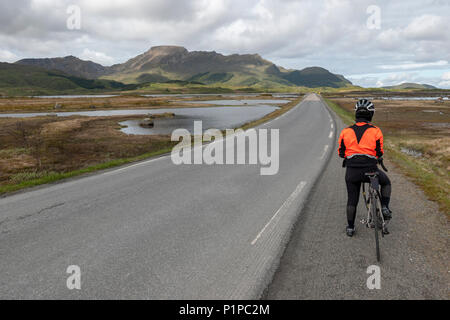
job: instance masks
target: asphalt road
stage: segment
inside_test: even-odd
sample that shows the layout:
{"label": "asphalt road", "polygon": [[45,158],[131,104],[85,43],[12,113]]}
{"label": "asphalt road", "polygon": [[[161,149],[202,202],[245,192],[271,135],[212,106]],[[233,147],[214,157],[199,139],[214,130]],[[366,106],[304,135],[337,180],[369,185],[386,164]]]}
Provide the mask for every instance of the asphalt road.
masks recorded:
{"label": "asphalt road", "polygon": [[[284,115],[260,127],[280,129],[280,169],[276,176],[260,176],[260,165],[174,165],[169,157],[163,157],[90,176],[21,193],[0,199],[0,298],[53,299],[243,299],[259,298],[271,280],[290,235],[293,226],[309,193],[333,150],[335,138],[335,124],[325,106],[316,95],[309,95],[304,101]],[[81,271],[81,290],[69,290],[65,283],[69,276],[66,272],[69,265],[78,265]]]}

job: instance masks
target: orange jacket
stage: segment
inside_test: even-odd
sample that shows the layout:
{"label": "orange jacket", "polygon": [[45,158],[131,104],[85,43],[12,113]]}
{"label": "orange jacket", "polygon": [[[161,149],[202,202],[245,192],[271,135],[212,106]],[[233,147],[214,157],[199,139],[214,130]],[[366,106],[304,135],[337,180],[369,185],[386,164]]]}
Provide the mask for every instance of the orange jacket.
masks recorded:
{"label": "orange jacket", "polygon": [[358,122],[353,125],[343,130],[340,135],[339,140],[339,156],[350,160],[351,159],[356,156],[366,156],[362,158],[371,158],[376,160],[376,159],[384,155],[383,144],[383,134],[379,128],[369,123],[363,122]]}

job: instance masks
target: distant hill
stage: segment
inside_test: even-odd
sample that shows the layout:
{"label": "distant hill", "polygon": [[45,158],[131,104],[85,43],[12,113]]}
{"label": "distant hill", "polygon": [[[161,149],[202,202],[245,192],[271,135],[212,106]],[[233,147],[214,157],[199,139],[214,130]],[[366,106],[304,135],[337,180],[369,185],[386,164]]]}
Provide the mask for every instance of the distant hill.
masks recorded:
{"label": "distant hill", "polygon": [[72,92],[101,91],[126,90],[136,89],[136,85],[126,85],[116,81],[97,79],[88,79],[72,76],[59,71],[51,71],[38,67],[16,64],[4,63],[0,63],[0,93],[7,95],[11,94],[32,95]]}
{"label": "distant hill", "polygon": [[100,77],[109,73],[109,68],[93,62],[91,61],[85,61],[80,59],[73,56],[66,56],[68,57],[58,58],[30,59],[24,59],[16,62],[16,64],[26,65],[43,68],[47,70],[58,70],[63,72],[67,74],[83,78],[91,79],[95,79]]}
{"label": "distant hill", "polygon": [[391,86],[386,86],[382,88],[389,89],[438,89],[437,87],[430,85],[426,84],[410,83],[402,83],[402,84]]}
{"label": "distant hill", "polygon": [[285,79],[294,84],[299,86],[312,87],[332,87],[336,88],[340,87],[344,87],[348,85],[352,85],[352,83],[346,79],[341,75],[334,74],[323,68],[317,67],[311,67],[298,71],[290,72],[281,76]]}
{"label": "distant hill", "polygon": [[215,84],[219,83],[226,86],[259,86],[266,87],[289,86],[322,87],[343,87],[352,84],[342,76],[333,74],[322,68],[314,67],[301,70],[287,70],[264,59],[259,54],[246,54],[242,55],[236,54],[226,56],[215,52],[196,51],[190,52],[186,48],[175,46],[159,46],[152,48],[146,52],[122,64],[114,65],[110,69],[111,74],[106,77],[127,83],[160,82],[175,80],[179,80],[207,84]]}
{"label": "distant hill", "polygon": [[327,87],[336,88],[350,86],[351,82],[340,75],[334,74],[325,69],[317,67],[308,68],[301,70],[287,70],[278,66],[256,54],[235,54],[226,56],[216,52],[196,51],[190,52],[185,48],[177,46],[156,46],[124,63],[107,67],[88,61],[84,61],[72,56],[63,58],[31,59],[20,60],[15,64],[39,67],[48,70],[58,70],[70,75],[90,79],[108,79],[130,84],[159,83],[178,81],[190,83],[209,85],[218,85],[226,87],[255,87],[274,88],[282,86]]}

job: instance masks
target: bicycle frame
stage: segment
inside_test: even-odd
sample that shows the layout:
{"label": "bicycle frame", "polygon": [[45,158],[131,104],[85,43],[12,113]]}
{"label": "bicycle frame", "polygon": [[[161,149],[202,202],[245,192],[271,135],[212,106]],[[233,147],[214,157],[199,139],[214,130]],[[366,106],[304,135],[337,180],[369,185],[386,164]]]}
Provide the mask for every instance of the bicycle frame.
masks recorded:
{"label": "bicycle frame", "polygon": [[[377,217],[381,223],[382,227],[382,231],[385,231],[385,227],[387,226],[387,222],[385,221],[383,216],[381,212],[381,194],[379,190],[379,183],[377,177],[369,177],[371,181],[368,183],[362,183],[363,196],[365,205],[367,210],[367,219],[360,220],[362,224],[366,224],[369,227],[373,227],[372,223],[375,219],[372,216],[372,205],[376,206]],[[366,192],[366,185],[368,185],[368,195]],[[382,232],[382,236],[384,237],[384,232]]]}

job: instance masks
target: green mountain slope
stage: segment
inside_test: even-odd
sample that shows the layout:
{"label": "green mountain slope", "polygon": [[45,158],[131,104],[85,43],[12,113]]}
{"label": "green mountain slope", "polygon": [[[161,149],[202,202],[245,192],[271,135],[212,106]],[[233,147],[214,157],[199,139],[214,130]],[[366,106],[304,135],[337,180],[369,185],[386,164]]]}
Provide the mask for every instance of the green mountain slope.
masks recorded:
{"label": "green mountain slope", "polygon": [[16,64],[26,65],[31,66],[40,67],[47,70],[58,70],[70,75],[83,78],[91,79],[95,79],[109,73],[109,68],[93,62],[91,61],[85,61],[80,59],[73,56],[67,56],[69,57],[57,58],[33,59],[24,59],[16,62]]}
{"label": "green mountain slope", "polygon": [[27,95],[33,95],[72,92],[105,91],[135,89],[137,85],[125,85],[119,82],[108,80],[102,80],[98,79],[94,80],[77,77],[66,74],[60,71],[49,71],[42,68],[24,65],[4,63],[0,63],[0,93],[4,95],[16,94]]}

